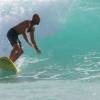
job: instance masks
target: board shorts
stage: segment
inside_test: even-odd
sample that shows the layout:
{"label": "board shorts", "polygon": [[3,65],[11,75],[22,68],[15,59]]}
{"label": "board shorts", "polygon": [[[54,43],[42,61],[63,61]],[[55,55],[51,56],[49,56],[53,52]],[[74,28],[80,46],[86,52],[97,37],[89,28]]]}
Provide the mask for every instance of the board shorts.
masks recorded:
{"label": "board shorts", "polygon": [[21,48],[21,43],[18,37],[18,33],[12,28],[8,31],[7,36],[8,40],[9,40],[11,45],[14,46],[15,44],[19,44]]}

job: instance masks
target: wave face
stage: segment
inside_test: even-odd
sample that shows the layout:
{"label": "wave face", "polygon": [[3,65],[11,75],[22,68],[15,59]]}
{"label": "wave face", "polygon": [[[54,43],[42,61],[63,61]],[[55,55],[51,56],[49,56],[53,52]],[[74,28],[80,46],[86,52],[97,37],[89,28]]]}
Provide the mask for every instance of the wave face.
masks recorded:
{"label": "wave face", "polygon": [[16,62],[17,66],[21,68],[21,69],[23,73],[18,77],[33,77],[37,79],[41,79],[39,78],[46,79],[82,79],[80,80],[89,79],[95,79],[99,77],[100,77],[99,73],[100,69],[100,30],[99,26],[100,22],[100,2],[97,0],[82,0],[61,0],[63,1],[57,0],[21,0],[23,1],[17,0],[0,0],[0,56],[8,56],[10,53],[11,47],[6,37],[6,34],[9,29],[20,22],[27,19],[31,20],[33,14],[35,13],[39,13],[41,18],[41,22],[39,26],[36,27],[35,35],[38,46],[41,48],[42,52],[41,56],[37,56],[36,51],[31,48],[25,42],[21,36],[20,35],[20,39],[22,42],[23,47],[24,51],[24,55]]}

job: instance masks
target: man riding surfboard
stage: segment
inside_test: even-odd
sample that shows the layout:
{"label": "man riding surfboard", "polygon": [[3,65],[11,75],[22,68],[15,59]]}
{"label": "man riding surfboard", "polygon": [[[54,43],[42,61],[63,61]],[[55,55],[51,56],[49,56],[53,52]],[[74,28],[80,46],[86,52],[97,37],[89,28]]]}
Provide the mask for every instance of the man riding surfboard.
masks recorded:
{"label": "man riding surfboard", "polygon": [[[39,25],[40,21],[40,18],[38,14],[34,14],[32,18],[32,20],[26,20],[20,23],[9,30],[7,34],[8,39],[10,42],[13,48],[12,50],[9,58],[14,62],[23,54],[23,50],[21,46],[21,43],[18,37],[18,35],[22,35],[23,37],[29,45],[33,48],[36,48],[34,49],[38,52],[36,53],[41,53],[40,49],[38,48],[35,40],[34,33],[35,29],[35,25]],[[29,34],[31,43],[29,41],[26,34]]]}

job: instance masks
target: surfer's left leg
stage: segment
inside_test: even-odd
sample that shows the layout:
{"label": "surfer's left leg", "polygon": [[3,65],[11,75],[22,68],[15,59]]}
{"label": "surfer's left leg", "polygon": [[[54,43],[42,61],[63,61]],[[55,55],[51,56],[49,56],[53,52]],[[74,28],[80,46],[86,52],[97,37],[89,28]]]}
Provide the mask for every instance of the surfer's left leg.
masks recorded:
{"label": "surfer's left leg", "polygon": [[23,54],[23,49],[17,44],[15,44],[12,50],[10,55],[10,59],[14,62]]}

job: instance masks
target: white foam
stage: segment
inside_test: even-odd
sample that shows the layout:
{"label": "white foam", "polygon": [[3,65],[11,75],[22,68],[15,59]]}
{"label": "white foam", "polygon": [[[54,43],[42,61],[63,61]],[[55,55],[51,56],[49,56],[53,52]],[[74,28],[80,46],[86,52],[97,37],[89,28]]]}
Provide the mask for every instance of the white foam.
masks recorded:
{"label": "white foam", "polygon": [[38,72],[38,73],[32,76],[36,79],[37,79],[39,75],[40,76],[42,74],[43,74],[47,71],[40,71],[42,72]]}
{"label": "white foam", "polygon": [[20,57],[16,62],[16,66],[19,68],[23,65],[25,61],[25,57]]}
{"label": "white foam", "polygon": [[50,79],[59,79],[57,77],[61,76],[61,74],[56,74],[58,75],[54,75],[49,78]]}

